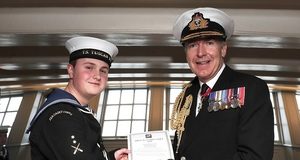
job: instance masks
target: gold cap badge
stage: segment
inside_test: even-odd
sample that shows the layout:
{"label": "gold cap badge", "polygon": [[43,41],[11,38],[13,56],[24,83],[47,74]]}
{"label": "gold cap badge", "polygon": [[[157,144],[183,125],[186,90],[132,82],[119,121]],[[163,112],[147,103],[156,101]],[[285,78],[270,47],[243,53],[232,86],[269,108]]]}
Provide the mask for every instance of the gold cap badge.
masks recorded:
{"label": "gold cap badge", "polygon": [[192,20],[189,22],[189,26],[190,30],[194,30],[206,28],[208,27],[209,19],[205,19],[201,13],[198,12],[196,13],[192,16]]}

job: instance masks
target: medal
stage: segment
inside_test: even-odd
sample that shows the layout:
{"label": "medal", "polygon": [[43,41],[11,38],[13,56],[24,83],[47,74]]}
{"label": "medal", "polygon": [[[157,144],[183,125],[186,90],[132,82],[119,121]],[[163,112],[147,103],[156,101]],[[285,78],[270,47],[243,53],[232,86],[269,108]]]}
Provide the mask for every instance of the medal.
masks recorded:
{"label": "medal", "polygon": [[228,95],[227,97],[228,93],[227,95],[228,91],[226,90],[222,90],[222,98],[220,106],[220,108],[218,109],[223,110],[224,110],[226,105],[227,105],[227,99]]}
{"label": "medal", "polygon": [[227,102],[224,107],[224,109],[229,109],[229,106]]}
{"label": "medal", "polygon": [[224,110],[226,107],[227,103],[226,103],[223,101],[222,100],[220,107],[219,108],[220,110]]}
{"label": "medal", "polygon": [[237,99],[236,98],[232,98],[231,102],[230,103],[230,107],[233,108],[237,108],[239,105],[239,103]]}
{"label": "medal", "polygon": [[209,97],[209,105],[207,109],[209,113],[210,112],[214,110],[215,109],[213,109],[217,102],[216,103],[217,99],[217,92],[212,92]]}
{"label": "medal", "polygon": [[240,108],[243,104],[244,106],[245,94],[245,87],[239,87],[238,89],[238,93],[239,97],[238,100],[239,100]]}
{"label": "medal", "polygon": [[222,99],[222,94],[223,92],[222,91],[218,91],[217,94],[217,99],[215,104],[213,108],[214,111],[218,111],[221,105]]}
{"label": "medal", "polygon": [[220,106],[220,102],[215,102],[215,103],[212,109],[214,110],[212,111],[218,111]]}
{"label": "medal", "polygon": [[211,112],[213,110],[213,106],[214,105],[210,106],[207,108],[208,112]]}
{"label": "medal", "polygon": [[245,92],[245,87],[237,87],[239,88],[234,88],[223,90],[215,91],[210,93],[209,98],[209,104],[208,108],[207,108],[209,112],[213,111],[217,111],[231,108],[235,108],[239,107],[241,108],[243,104],[244,106]]}

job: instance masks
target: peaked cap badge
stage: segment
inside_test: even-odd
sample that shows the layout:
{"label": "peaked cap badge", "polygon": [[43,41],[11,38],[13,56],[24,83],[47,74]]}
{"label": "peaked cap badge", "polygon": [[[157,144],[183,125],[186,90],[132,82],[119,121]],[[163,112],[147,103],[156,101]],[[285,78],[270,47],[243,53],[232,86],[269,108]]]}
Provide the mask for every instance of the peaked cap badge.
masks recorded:
{"label": "peaked cap badge", "polygon": [[204,18],[202,13],[196,12],[198,13],[196,13],[192,16],[192,20],[189,22],[189,26],[190,30],[193,30],[206,28],[208,27],[209,19],[206,19]]}

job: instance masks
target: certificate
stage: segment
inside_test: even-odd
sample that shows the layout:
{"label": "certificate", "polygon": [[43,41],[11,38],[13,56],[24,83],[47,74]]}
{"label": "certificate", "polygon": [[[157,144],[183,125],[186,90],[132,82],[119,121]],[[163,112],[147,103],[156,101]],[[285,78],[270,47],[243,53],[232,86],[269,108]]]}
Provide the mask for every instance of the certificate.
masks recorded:
{"label": "certificate", "polygon": [[167,131],[151,131],[147,132],[130,134],[127,139],[128,141],[128,149],[130,150],[130,154],[128,155],[129,159],[130,160],[173,160],[174,156],[172,147],[170,137]]}

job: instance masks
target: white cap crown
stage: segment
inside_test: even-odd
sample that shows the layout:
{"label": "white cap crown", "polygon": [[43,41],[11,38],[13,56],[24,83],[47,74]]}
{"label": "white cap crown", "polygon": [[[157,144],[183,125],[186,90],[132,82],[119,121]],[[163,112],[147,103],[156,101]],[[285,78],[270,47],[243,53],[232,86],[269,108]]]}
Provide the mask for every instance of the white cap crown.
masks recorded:
{"label": "white cap crown", "polygon": [[108,41],[92,37],[84,36],[78,36],[80,37],[75,37],[68,40],[65,44],[66,47],[70,54],[70,61],[80,58],[93,58],[102,60],[106,62],[110,65],[113,60],[118,53],[118,48],[112,43],[108,42]]}
{"label": "white cap crown", "polygon": [[[214,8],[204,7],[206,8],[198,8],[187,11],[180,15],[177,19],[173,27],[173,34],[176,39],[182,42],[183,41],[187,39],[192,38],[203,36],[214,36],[223,35],[226,40],[230,38],[233,33],[234,29],[234,22],[232,18],[224,12],[218,9]],[[195,16],[194,15],[198,13],[199,14],[198,19],[194,20]],[[192,28],[189,26],[192,22],[195,27],[196,24],[196,27]]]}

